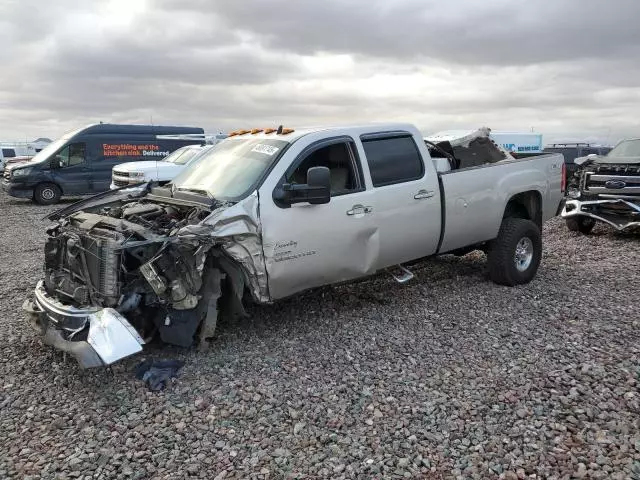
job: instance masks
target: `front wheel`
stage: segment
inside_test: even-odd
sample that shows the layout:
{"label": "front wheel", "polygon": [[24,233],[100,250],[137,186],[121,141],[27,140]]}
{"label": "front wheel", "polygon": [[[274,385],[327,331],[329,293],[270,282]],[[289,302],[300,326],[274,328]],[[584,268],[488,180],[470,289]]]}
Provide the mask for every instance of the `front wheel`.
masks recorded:
{"label": "front wheel", "polygon": [[491,242],[488,253],[488,259],[489,275],[491,280],[500,285],[513,286],[530,282],[536,275],[542,256],[542,243],[540,229],[535,223],[529,220],[518,218],[505,218],[502,223],[497,238]]}
{"label": "front wheel", "polygon": [[61,197],[62,192],[58,186],[52,183],[42,183],[37,186],[34,191],[34,196],[33,198],[35,202],[41,205],[50,205],[58,203]]}
{"label": "front wheel", "polygon": [[575,232],[579,232],[586,235],[590,234],[594,227],[596,222],[593,218],[589,217],[581,216],[568,218],[567,217],[566,222],[567,228],[571,231]]}

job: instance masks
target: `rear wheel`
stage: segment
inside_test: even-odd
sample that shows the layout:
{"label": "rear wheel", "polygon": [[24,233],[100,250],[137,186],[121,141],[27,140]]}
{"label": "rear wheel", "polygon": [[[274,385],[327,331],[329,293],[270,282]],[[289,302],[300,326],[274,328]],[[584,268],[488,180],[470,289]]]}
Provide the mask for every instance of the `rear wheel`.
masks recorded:
{"label": "rear wheel", "polygon": [[62,193],[59,187],[52,183],[42,183],[37,186],[34,191],[34,196],[33,198],[35,202],[41,205],[49,205],[58,203],[60,199]]}
{"label": "rear wheel", "polygon": [[586,235],[590,234],[595,226],[595,220],[589,217],[579,216],[577,217],[567,218],[566,221],[567,228],[571,231],[578,232],[582,233]]}
{"label": "rear wheel", "polygon": [[513,286],[530,282],[536,275],[542,256],[542,243],[540,229],[535,223],[529,220],[518,218],[505,218],[502,223],[497,238],[491,242],[488,253],[488,264],[490,278],[497,284]]}

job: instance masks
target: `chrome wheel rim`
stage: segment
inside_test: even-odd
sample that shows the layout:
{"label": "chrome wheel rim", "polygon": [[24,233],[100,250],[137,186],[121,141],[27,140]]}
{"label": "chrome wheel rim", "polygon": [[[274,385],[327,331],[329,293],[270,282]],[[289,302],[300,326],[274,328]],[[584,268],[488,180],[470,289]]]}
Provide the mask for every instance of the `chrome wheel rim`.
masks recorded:
{"label": "chrome wheel rim", "polygon": [[533,259],[534,251],[533,242],[528,237],[524,237],[517,243],[514,258],[514,262],[517,270],[521,272],[525,271],[529,268],[531,264]]}

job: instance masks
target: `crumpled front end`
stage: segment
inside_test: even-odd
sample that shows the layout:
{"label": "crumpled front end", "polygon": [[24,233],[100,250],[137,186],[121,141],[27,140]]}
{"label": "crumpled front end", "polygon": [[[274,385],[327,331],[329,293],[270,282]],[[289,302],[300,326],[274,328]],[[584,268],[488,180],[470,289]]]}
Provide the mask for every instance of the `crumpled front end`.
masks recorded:
{"label": "crumpled front end", "polygon": [[215,331],[219,312],[223,309],[234,315],[243,314],[242,298],[246,289],[257,302],[269,302],[269,297],[259,232],[256,195],[234,205],[219,205],[215,208],[172,204],[161,199],[108,202],[61,217],[57,225],[49,229],[45,247],[44,279],[37,285],[33,298],[26,301],[23,307],[47,344],[73,355],[84,368],[107,365],[140,351],[145,342],[158,335],[164,343],[187,347],[197,340],[204,347]]}
{"label": "crumpled front end", "polygon": [[620,231],[640,226],[640,203],[624,199],[604,199],[602,200],[567,200],[561,215],[565,219],[583,216],[605,223]]}
{"label": "crumpled front end", "polygon": [[561,215],[565,219],[580,217],[587,217],[607,224],[620,231],[634,227],[640,226],[640,166],[634,163],[629,164],[617,163],[601,163],[595,162],[586,162],[571,180],[568,190],[568,197]]}
{"label": "crumpled front end", "polygon": [[72,355],[83,368],[99,367],[108,365],[140,351],[145,342],[127,319],[112,308],[101,309],[94,307],[78,308],[62,304],[47,293],[44,282],[40,281],[36,288],[33,300],[26,300],[23,307],[29,314],[33,326],[42,334],[44,343]]}

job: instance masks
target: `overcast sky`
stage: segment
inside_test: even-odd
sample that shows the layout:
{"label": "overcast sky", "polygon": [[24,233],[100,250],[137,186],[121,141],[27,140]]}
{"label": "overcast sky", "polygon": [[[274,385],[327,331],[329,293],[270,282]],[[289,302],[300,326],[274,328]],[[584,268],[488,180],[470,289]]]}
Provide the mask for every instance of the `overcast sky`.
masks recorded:
{"label": "overcast sky", "polygon": [[378,121],[410,121],[426,133],[443,129],[488,126],[496,130],[539,131],[549,140],[615,140],[640,133],[640,0],[198,0],[0,0],[0,140],[32,139],[42,136],[56,137],[83,124],[100,121],[192,125],[221,130],[275,125],[298,126]]}

